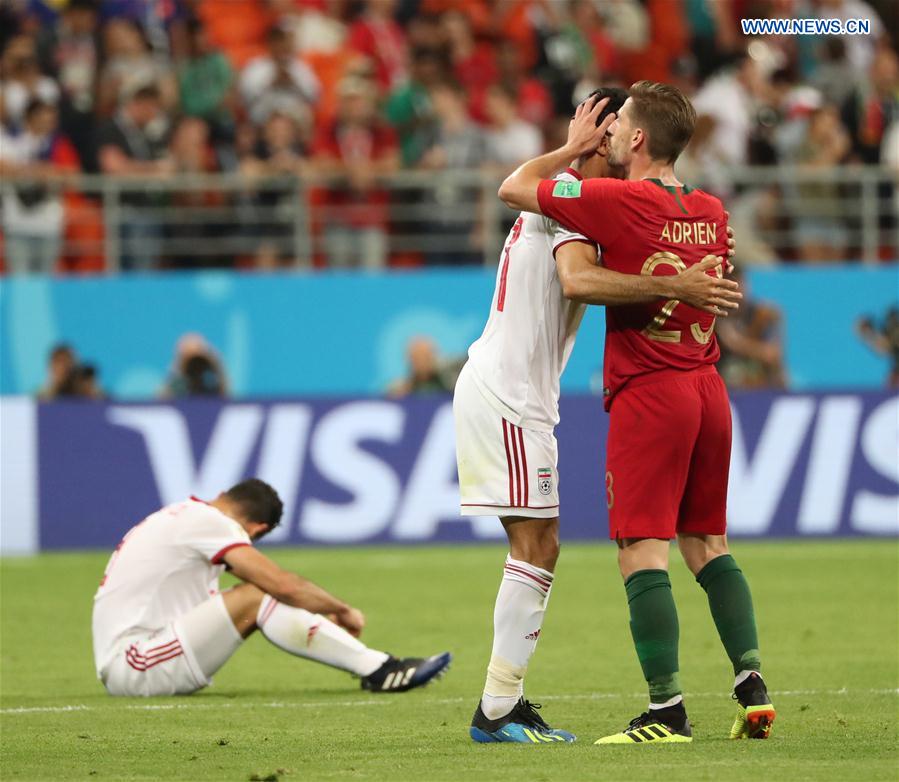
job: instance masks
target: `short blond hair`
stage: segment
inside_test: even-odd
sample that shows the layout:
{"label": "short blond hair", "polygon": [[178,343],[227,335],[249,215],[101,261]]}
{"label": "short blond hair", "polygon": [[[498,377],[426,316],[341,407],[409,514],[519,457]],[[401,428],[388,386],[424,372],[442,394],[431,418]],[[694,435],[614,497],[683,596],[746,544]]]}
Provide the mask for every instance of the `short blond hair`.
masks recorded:
{"label": "short blond hair", "polygon": [[696,112],[688,98],[679,90],[671,85],[643,80],[636,82],[629,88],[629,96],[632,103],[634,124],[644,130],[648,137],[648,151],[651,158],[672,163],[676,160],[686,146],[692,136],[696,121]]}

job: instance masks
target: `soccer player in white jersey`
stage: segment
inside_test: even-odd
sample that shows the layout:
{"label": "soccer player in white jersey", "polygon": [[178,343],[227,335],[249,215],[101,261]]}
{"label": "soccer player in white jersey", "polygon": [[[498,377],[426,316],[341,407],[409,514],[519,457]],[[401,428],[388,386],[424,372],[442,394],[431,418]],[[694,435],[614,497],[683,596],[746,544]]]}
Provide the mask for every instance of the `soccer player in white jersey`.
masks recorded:
{"label": "soccer player in white jersey", "polygon": [[[256,629],[285,652],[342,669],[360,678],[363,688],[375,692],[401,692],[425,684],[446,670],[452,656],[448,653],[422,658],[399,659],[364,645],[357,639],[366,622],[362,612],[296,574],[285,571],[251,545],[280,522],[283,504],[272,487],[257,479],[244,480],[208,503],[194,498],[162,508],[131,529],[113,552],[94,600],[92,628],[96,671],[111,695],[148,696],[192,693],[210,684],[215,673]],[[226,567],[244,583],[220,593],[217,579]]]}
{"label": "soccer player in white jersey", "polygon": [[[462,515],[498,515],[511,543],[494,611],[494,642],[483,693],[471,723],[470,736],[477,742],[549,743],[576,739],[570,732],[551,728],[536,711],[539,706],[524,699],[523,684],[528,664],[539,637],[559,552],[559,480],[554,429],[559,420],[558,406],[560,378],[571,351],[586,304],[616,305],[675,298],[720,315],[720,307],[735,307],[740,296],[735,283],[705,274],[724,260],[711,256],[680,275],[659,277],[619,274],[596,263],[586,264],[577,243],[595,243],[542,216],[523,211],[511,229],[501,255],[490,314],[482,336],[473,344],[455,389],[454,408]],[[591,177],[624,177],[624,172],[610,168],[606,139],[594,155],[579,160],[556,178],[562,181]],[[628,95],[621,89],[600,89],[590,96],[607,102],[597,120],[598,128],[608,127]]]}

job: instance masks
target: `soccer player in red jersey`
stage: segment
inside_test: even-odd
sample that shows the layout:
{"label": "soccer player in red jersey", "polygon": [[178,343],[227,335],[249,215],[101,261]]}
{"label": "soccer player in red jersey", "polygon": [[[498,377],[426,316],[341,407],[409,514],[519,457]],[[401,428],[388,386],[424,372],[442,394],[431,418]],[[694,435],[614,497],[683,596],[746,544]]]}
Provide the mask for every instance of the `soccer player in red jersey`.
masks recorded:
{"label": "soccer player in red jersey", "polygon": [[[629,606],[633,638],[650,694],[650,707],[623,731],[600,739],[597,743],[687,742],[693,740],[678,678],[678,619],[667,570],[670,540],[676,537],[683,557],[708,596],[711,613],[734,669],[738,713],[730,737],[767,738],[775,714],[760,674],[759,646],[749,585],[726,547],[726,499],[731,441],[731,420],[727,391],[714,365],[720,355],[714,333],[715,315],[674,300],[606,308],[607,327],[604,365],[605,407],[610,413],[606,482],[611,538],[616,540]],[[628,180],[596,179],[562,183],[549,178],[553,172],[597,147],[606,128],[594,126],[600,105],[592,102],[579,105],[564,147],[524,164],[503,183],[498,194],[511,208],[538,212],[595,241],[602,250],[602,264],[613,270],[638,275],[674,274],[699,262],[705,255],[726,255],[726,215],[719,199],[678,182],[673,165],[692,136],[696,114],[688,99],[670,85],[638,81],[609,130],[611,163],[627,168]]]}

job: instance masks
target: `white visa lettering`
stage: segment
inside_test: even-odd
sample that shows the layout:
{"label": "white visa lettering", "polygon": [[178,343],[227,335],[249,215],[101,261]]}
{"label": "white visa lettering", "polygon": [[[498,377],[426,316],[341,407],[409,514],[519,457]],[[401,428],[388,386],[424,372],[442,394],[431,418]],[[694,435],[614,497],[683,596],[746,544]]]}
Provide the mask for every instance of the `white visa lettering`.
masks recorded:
{"label": "white visa lettering", "polygon": [[300,404],[276,404],[270,408],[261,443],[257,476],[271,485],[279,494],[284,504],[281,524],[263,538],[261,543],[277,543],[286,541],[290,535],[295,514],[297,495],[303,471],[306,447],[312,420],[312,411],[308,406]]}
{"label": "white visa lettering", "polygon": [[808,397],[786,397],[778,399],[773,403],[765,421],[751,460],[748,455],[738,415],[733,409],[733,437],[728,496],[728,526],[732,532],[750,535],[762,535],[770,526],[806,435],[815,410],[815,401]]}
{"label": "white visa lettering", "polygon": [[404,411],[398,405],[384,401],[360,401],[345,404],[324,416],[317,424],[311,440],[311,457],[317,470],[333,484],[351,496],[350,502],[334,503],[315,498],[307,499],[302,505],[299,526],[304,537],[321,542],[358,542],[373,537],[385,530],[396,509],[400,493],[400,483],[393,469],[376,456],[360,447],[363,440],[377,440],[396,444],[401,438],[405,420]]}
{"label": "white visa lettering", "polygon": [[427,540],[435,535],[441,522],[466,522],[470,524],[473,536],[480,539],[493,539],[506,536],[496,517],[459,517],[459,489],[456,475],[455,438],[452,403],[447,402],[436,410],[408,480],[398,517],[392,528],[393,536],[399,540]]}
{"label": "white visa lettering", "polygon": [[[869,465],[878,473],[893,483],[899,485],[899,397],[894,397],[882,403],[872,411],[863,427],[860,440],[861,450]],[[856,492],[852,507],[850,522],[853,529],[859,532],[870,534],[899,535],[899,494],[886,495],[863,489]]]}
{"label": "white visa lettering", "polygon": [[161,502],[165,505],[182,500],[193,494],[202,498],[210,498],[244,478],[250,455],[257,440],[264,416],[262,407],[258,405],[230,405],[223,408],[218,417],[204,455],[199,465],[195,462],[186,421],[176,407],[158,406],[112,406],[106,414],[110,423],[137,431],[143,437]]}
{"label": "white visa lettering", "polygon": [[848,396],[834,396],[823,399],[819,405],[803,492],[798,512],[797,533],[809,535],[825,535],[837,532],[842,516],[862,409],[861,398]]}

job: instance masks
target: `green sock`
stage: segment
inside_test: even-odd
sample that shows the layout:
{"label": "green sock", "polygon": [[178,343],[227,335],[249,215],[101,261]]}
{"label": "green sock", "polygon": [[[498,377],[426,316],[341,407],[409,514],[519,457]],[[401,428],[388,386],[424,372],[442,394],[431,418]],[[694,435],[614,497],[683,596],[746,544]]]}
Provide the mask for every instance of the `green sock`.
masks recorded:
{"label": "green sock", "polygon": [[710,609],[721,640],[732,663],[736,675],[744,670],[760,671],[761,667],[757,632],[751,595],[748,583],[731,555],[726,554],[709,561],[695,578],[707,593]]}
{"label": "green sock", "polygon": [[651,703],[663,703],[680,694],[678,655],[679,625],[668,572],[662,570],[642,570],[632,574],[625,583],[630,613],[630,626],[637,653],[645,678],[649,685]]}

